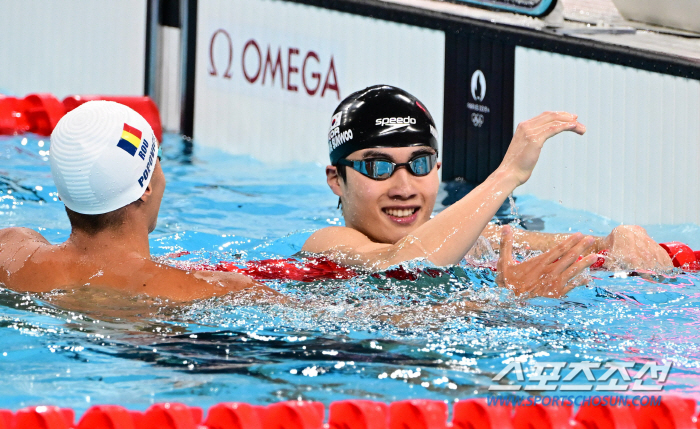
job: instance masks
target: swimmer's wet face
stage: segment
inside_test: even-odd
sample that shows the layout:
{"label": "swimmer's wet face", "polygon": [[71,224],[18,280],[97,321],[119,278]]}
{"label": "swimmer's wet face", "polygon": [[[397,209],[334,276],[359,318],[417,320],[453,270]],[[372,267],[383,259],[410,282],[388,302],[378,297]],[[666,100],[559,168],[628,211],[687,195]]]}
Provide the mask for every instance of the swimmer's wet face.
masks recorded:
{"label": "swimmer's wet face", "polygon": [[[362,160],[356,160],[340,159],[337,164],[349,167],[374,180],[385,180],[391,177],[396,170],[400,168],[405,168],[412,174],[416,176],[424,176],[430,173],[436,164],[437,158],[437,154],[432,151],[428,151],[425,153],[418,153],[409,161],[405,163],[396,163],[386,158],[384,154],[380,152],[373,153],[371,152],[365,153]],[[373,154],[377,158],[371,158]]]}
{"label": "swimmer's wet face", "polygon": [[336,195],[341,199],[346,226],[361,232],[375,242],[396,243],[417,227],[429,220],[436,198],[439,184],[437,163],[438,135],[432,117],[425,106],[414,96],[399,88],[387,85],[376,85],[353,93],[340,103],[332,116],[328,135],[329,153],[331,164],[326,170],[328,183]]}
{"label": "swimmer's wet face", "polygon": [[[413,174],[406,168],[395,169],[390,177],[383,180],[375,180],[351,168],[346,168],[345,178],[340,177],[336,166],[329,166],[326,171],[328,184],[336,195],[341,198],[346,226],[360,231],[373,241],[383,243],[395,243],[403,238],[416,228],[428,221],[434,207],[439,187],[438,170],[441,164],[437,163],[426,175],[421,176]],[[347,157],[347,161],[384,160],[399,164],[408,163],[423,156],[435,155],[435,150],[428,146],[409,146],[403,147],[365,149],[354,152]]]}

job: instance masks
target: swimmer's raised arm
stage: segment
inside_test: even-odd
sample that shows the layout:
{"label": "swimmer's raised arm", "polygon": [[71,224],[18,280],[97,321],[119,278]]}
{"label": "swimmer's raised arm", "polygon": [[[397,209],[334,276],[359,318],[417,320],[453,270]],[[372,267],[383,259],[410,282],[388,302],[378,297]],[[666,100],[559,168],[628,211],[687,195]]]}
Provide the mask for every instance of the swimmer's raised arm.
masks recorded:
{"label": "swimmer's raised arm", "polygon": [[[519,125],[501,164],[486,180],[466,196],[431,219],[418,226],[393,243],[387,243],[372,239],[355,228],[339,227],[322,229],[311,236],[302,250],[316,253],[327,252],[335,259],[345,263],[364,266],[371,269],[382,269],[401,262],[423,256],[436,265],[445,265],[458,263],[474,244],[483,230],[501,205],[514,189],[528,180],[537,161],[546,140],[564,131],[570,131],[580,134],[585,133],[585,127],[577,121],[577,116],[564,112],[546,112]],[[396,175],[401,174],[409,179],[408,172],[397,171]],[[396,199],[406,198],[396,193]],[[330,185],[333,178],[331,173],[328,179]]]}

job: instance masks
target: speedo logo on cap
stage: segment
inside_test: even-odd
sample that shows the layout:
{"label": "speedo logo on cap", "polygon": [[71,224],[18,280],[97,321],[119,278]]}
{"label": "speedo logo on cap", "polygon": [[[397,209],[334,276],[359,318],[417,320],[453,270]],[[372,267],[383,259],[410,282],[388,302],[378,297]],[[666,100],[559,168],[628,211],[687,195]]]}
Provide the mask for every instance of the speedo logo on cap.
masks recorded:
{"label": "speedo logo on cap", "polygon": [[407,117],[393,117],[377,118],[374,125],[381,126],[389,126],[390,128],[383,130],[380,134],[384,133],[409,126],[417,123],[416,119],[409,116]]}

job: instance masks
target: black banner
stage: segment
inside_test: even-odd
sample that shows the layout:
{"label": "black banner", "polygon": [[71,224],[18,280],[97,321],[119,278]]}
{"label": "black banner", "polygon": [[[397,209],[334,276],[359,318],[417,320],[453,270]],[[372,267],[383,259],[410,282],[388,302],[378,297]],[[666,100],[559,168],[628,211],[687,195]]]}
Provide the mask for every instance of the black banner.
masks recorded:
{"label": "black banner", "polygon": [[512,137],[513,130],[515,45],[473,34],[467,35],[458,34],[447,34],[446,40],[445,103],[445,122],[443,144],[443,181],[462,180],[468,183],[480,183],[499,165]]}

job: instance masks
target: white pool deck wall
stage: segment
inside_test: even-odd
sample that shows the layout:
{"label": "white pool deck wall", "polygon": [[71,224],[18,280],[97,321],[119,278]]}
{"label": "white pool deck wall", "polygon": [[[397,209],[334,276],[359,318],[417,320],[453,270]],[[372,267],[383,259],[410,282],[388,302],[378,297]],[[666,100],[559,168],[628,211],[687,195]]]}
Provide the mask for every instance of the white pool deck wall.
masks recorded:
{"label": "white pool deck wall", "polygon": [[0,89],[18,97],[31,93],[51,93],[60,98],[73,94],[139,95],[144,94],[145,70],[147,0],[0,0]]}
{"label": "white pool deck wall", "polygon": [[632,68],[525,48],[516,47],[514,120],[516,124],[547,110],[561,110],[578,114],[587,131],[583,137],[568,133],[547,142],[531,178],[527,183],[516,190],[516,194],[531,194],[540,198],[557,201],[567,207],[591,211],[626,224],[663,224],[700,223],[700,81],[644,71]]}
{"label": "white pool deck wall", "polygon": [[[339,102],[353,92],[378,83],[390,84],[403,88],[423,101],[432,114],[441,136],[443,120],[444,67],[445,38],[444,32],[369,18],[316,7],[276,0],[209,0],[198,2],[194,122],[194,140],[198,144],[216,147],[232,153],[246,154],[271,163],[294,161],[328,163],[327,137],[332,113]],[[281,67],[273,78],[269,68],[264,68],[269,50],[272,66],[280,55]],[[329,66],[333,59],[334,75]]]}

